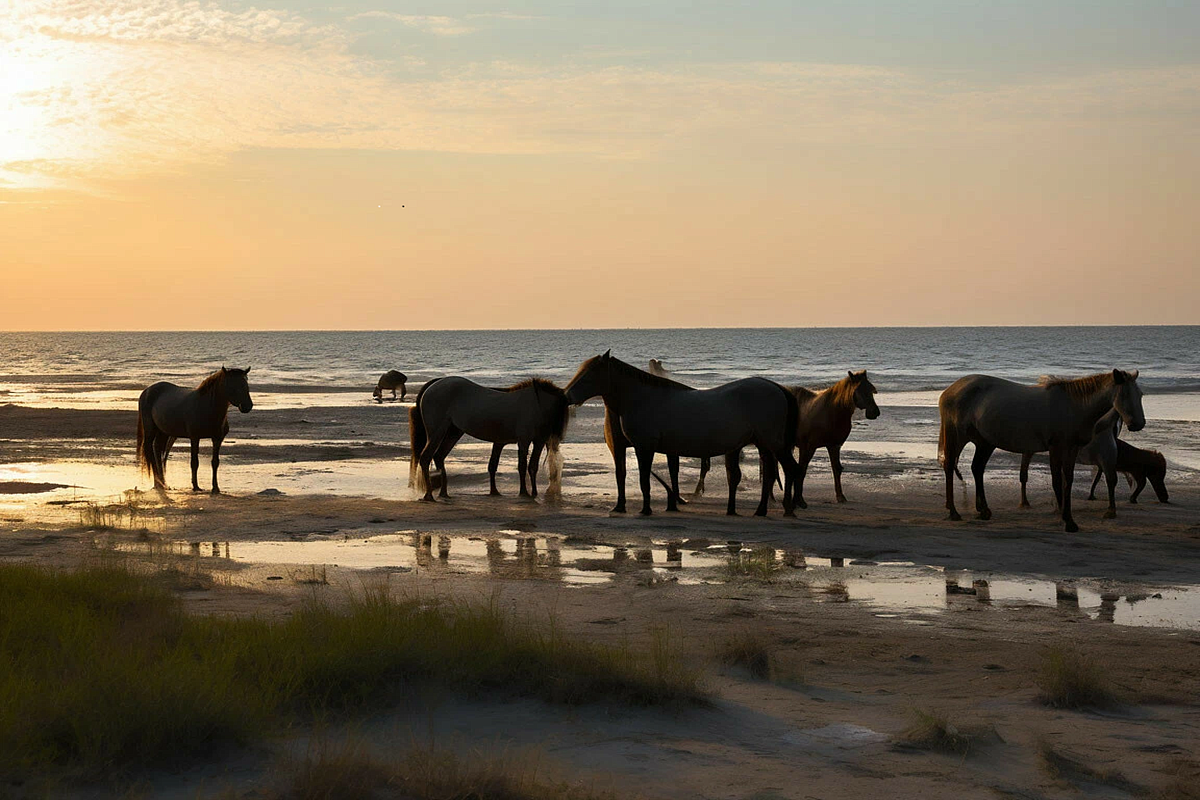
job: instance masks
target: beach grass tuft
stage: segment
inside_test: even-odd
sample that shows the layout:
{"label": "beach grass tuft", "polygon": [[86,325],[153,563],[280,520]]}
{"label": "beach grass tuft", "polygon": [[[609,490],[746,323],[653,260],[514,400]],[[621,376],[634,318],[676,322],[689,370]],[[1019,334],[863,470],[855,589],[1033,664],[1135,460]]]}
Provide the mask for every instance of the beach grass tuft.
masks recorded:
{"label": "beach grass tuft", "polygon": [[697,671],[689,668],[661,634],[644,650],[596,645],[567,637],[552,624],[537,627],[519,621],[493,604],[431,606],[392,597],[385,586],[365,590],[337,609],[314,601],[287,618],[271,620],[191,615],[160,581],[117,564],[99,564],[72,571],[52,571],[27,564],[0,565],[0,777],[16,777],[57,772],[79,776],[114,775],[127,768],[174,763],[181,755],[246,743],[291,721],[371,709],[408,698],[430,686],[463,693],[529,697],[569,704],[687,705],[706,702]]}
{"label": "beach grass tuft", "polygon": [[1039,700],[1045,704],[1055,708],[1071,709],[1092,708],[1110,708],[1120,704],[1121,696],[1099,663],[1080,651],[1065,647],[1052,647],[1044,654],[1038,678]]}
{"label": "beach grass tuft", "polygon": [[731,578],[745,578],[770,583],[785,566],[777,557],[775,549],[769,546],[758,546],[747,552],[742,552],[728,557],[726,565],[726,574]]}
{"label": "beach grass tuft", "polygon": [[946,712],[934,709],[919,709],[913,708],[911,713],[913,718],[911,723],[900,735],[898,744],[905,748],[938,752],[965,756],[978,746],[983,738],[995,738],[995,731],[989,727],[973,731],[962,729],[951,722]]}

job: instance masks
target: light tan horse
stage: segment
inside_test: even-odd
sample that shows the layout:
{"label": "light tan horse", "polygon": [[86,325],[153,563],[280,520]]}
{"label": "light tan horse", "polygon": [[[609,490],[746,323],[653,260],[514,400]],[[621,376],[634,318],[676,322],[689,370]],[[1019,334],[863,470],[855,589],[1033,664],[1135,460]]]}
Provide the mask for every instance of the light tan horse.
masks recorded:
{"label": "light tan horse", "polygon": [[1141,430],[1145,424],[1141,390],[1137,383],[1138,372],[1114,371],[1076,379],[1046,378],[1033,387],[990,376],[972,375],[959,379],[943,392],[939,400],[940,421],[939,455],[946,477],[946,507],[952,520],[961,519],[954,502],[953,481],[961,451],[969,441],[976,446],[972,466],[976,492],[976,508],[982,520],[992,517],[984,491],[983,479],[988,459],[997,448],[1021,454],[1049,451],[1055,494],[1062,498],[1061,513],[1067,533],[1079,530],[1071,514],[1071,490],[1078,451],[1092,439],[1098,420],[1114,408],[1131,432]]}
{"label": "light tan horse", "polygon": [[165,490],[165,464],[176,438],[189,438],[191,445],[191,470],[193,491],[198,491],[199,441],[204,438],[211,439],[212,494],[220,494],[217,477],[221,445],[229,430],[227,415],[230,405],[237,406],[243,414],[253,409],[247,378],[250,369],[227,369],[223,366],[204,380],[194,391],[168,382],[159,382],[145,388],[138,400],[137,451],[139,465],[152,476],[156,490]]}
{"label": "light tan horse", "polygon": [[[875,419],[881,414],[874,398],[877,390],[867,377],[866,370],[857,372],[849,371],[847,376],[825,390],[814,390],[798,386],[788,387],[798,400],[799,412],[796,440],[800,470],[796,486],[796,505],[803,509],[808,506],[803,497],[803,486],[808,466],[817,449],[825,448],[829,455],[837,502],[847,502],[842,488],[841,477],[844,470],[840,458],[840,450],[852,430],[852,419],[856,409],[863,409],[867,419]],[[701,465],[701,485],[708,466]]]}
{"label": "light tan horse", "polygon": [[425,501],[434,501],[429,475],[430,462],[435,461],[442,475],[439,497],[448,498],[444,459],[464,434],[494,443],[489,468],[492,494],[497,495],[495,476],[501,451],[506,444],[517,443],[521,496],[537,497],[537,473],[543,448],[552,456],[549,493],[558,494],[561,471],[556,469],[558,448],[566,426],[569,408],[563,389],[546,380],[533,378],[503,389],[484,387],[466,378],[455,376],[428,381],[421,389],[410,412],[410,429],[412,448],[412,468],[415,475],[418,468]]}
{"label": "light tan horse", "polygon": [[[742,379],[709,390],[697,390],[641,370],[615,358],[608,352],[585,361],[566,388],[567,400],[576,406],[599,394],[620,423],[621,432],[637,454],[643,500],[642,515],[649,515],[651,466],[655,452],[666,453],[671,482],[667,509],[677,511],[679,456],[699,457],[734,454],[753,443],[774,474],[775,461],[783,463],[786,476],[784,510],[786,516],[794,515],[789,491],[798,469],[790,449],[795,435],[797,408],[794,396],[780,385],[763,378]],[[727,513],[736,515],[736,488],[741,477],[736,458],[726,458],[730,489]],[[765,515],[770,483],[764,471],[764,491],[756,515]]]}

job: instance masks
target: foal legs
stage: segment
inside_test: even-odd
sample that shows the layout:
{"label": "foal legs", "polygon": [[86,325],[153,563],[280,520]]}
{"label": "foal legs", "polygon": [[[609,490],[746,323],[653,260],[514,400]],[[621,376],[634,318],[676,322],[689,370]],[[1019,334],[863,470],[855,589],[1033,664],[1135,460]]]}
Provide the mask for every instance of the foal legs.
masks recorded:
{"label": "foal legs", "polygon": [[975,483],[976,495],[976,506],[979,519],[986,520],[991,519],[991,512],[986,499],[983,480],[986,466],[995,449],[994,445],[977,442],[972,464],[972,471]]}
{"label": "foal legs", "polygon": [[679,473],[679,456],[667,454],[668,469],[670,480],[670,490],[668,494],[667,509],[668,512],[678,512],[679,483],[678,479]]}
{"label": "foal legs", "polygon": [[501,496],[496,485],[496,476],[501,455],[504,445],[498,443],[494,443],[489,461],[488,468],[490,484],[490,490],[489,494],[492,496]]}
{"label": "foal legs", "polygon": [[[1106,479],[1107,487],[1108,491],[1109,505],[1103,516],[1106,519],[1116,518],[1115,489],[1117,481],[1117,473],[1115,467],[1110,464],[1104,467],[1103,472]],[[1094,491],[1099,474],[1092,484],[1092,492],[1094,497]]]}
{"label": "foal legs", "polygon": [[190,443],[192,486],[193,491],[201,491],[197,477],[199,462],[199,440],[192,438]]}
{"label": "foal legs", "polygon": [[1029,508],[1031,507],[1027,497],[1027,493],[1026,489],[1028,480],[1028,472],[1033,454],[1022,454],[1022,459],[1020,469],[1020,499],[1019,508]]}

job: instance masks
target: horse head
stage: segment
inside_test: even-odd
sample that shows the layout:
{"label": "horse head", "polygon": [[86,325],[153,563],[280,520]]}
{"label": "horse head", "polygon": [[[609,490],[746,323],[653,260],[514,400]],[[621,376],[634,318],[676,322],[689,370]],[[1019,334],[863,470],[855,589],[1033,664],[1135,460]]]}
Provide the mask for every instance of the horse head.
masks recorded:
{"label": "horse head", "polygon": [[230,405],[236,406],[242,414],[252,411],[253,403],[248,386],[248,375],[250,367],[244,369],[228,369],[223,366],[222,370],[224,377],[225,394]]}
{"label": "horse head", "polygon": [[1145,426],[1145,419],[1142,402],[1143,392],[1137,384],[1138,371],[1126,372],[1119,369],[1113,369],[1112,376],[1116,392],[1114,397],[1113,406],[1130,432],[1141,431]]}
{"label": "horse head", "polygon": [[589,359],[582,364],[578,371],[565,388],[567,401],[572,405],[579,405],[596,396],[605,394],[609,389],[611,370],[611,349],[603,354]]}
{"label": "horse head", "polygon": [[865,369],[858,372],[848,371],[848,374],[854,385],[854,403],[856,408],[864,410],[867,419],[876,419],[881,414],[874,397],[877,391],[868,378]]}

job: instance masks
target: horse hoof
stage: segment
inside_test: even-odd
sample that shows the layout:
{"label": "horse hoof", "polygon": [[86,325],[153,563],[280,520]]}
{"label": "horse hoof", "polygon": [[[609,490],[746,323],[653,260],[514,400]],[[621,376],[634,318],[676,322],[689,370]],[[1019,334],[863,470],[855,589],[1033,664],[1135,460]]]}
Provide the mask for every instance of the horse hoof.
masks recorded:
{"label": "horse hoof", "polygon": [[844,503],[848,502],[846,497],[844,496],[838,496],[837,499],[837,503]]}
{"label": "horse hoof", "polygon": [[421,503],[422,502],[432,503],[436,502],[432,494],[428,494],[420,498]]}
{"label": "horse hoof", "polygon": [[735,517],[739,516],[738,512],[735,510],[727,510],[727,516]]}
{"label": "horse hoof", "polygon": [[992,516],[990,509],[984,509],[978,513],[978,519],[983,520],[990,520]]}
{"label": "horse hoof", "polygon": [[1078,525],[1073,521],[1069,521],[1065,523],[1065,531],[1068,533],[1075,533],[1079,531]]}
{"label": "horse hoof", "polygon": [[621,506],[616,506],[611,509],[610,513],[617,513],[622,514],[626,513],[626,509],[623,505]]}
{"label": "horse hoof", "polygon": [[489,496],[495,497],[499,497],[503,495],[497,490],[493,489],[489,491]]}
{"label": "horse hoof", "polygon": [[783,517],[788,518],[796,518],[796,514],[794,510],[784,511]]}
{"label": "horse hoof", "polygon": [[1103,519],[1112,519],[1116,518],[1117,514],[1116,514],[1115,510],[1107,510],[1103,515]]}
{"label": "horse hoof", "polygon": [[1022,502],[1019,504],[1019,508],[1023,509],[1027,508],[1031,508],[1031,505],[1027,502]]}
{"label": "horse hoof", "polygon": [[213,496],[218,496],[222,494],[221,490],[215,488],[211,490],[210,494]]}
{"label": "horse hoof", "polygon": [[756,509],[753,516],[762,517],[768,516],[766,509]]}
{"label": "horse hoof", "polygon": [[948,516],[949,521],[961,521],[962,519],[961,515],[955,511],[951,511]]}
{"label": "horse hoof", "polygon": [[644,508],[638,513],[642,516],[652,516],[652,510],[648,508]]}
{"label": "horse hoof", "polygon": [[808,509],[808,504],[802,499],[798,499],[795,503],[796,508],[804,509]]}

